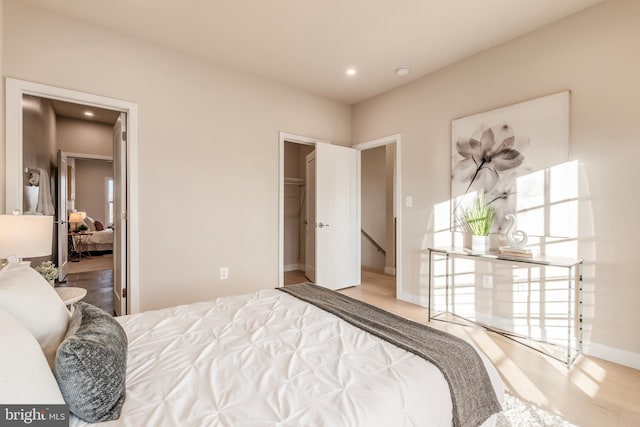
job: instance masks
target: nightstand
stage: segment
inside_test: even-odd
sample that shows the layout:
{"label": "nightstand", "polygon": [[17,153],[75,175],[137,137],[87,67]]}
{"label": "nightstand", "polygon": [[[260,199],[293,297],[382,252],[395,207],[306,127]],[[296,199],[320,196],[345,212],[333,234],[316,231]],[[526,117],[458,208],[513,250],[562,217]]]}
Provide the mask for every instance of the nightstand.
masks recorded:
{"label": "nightstand", "polygon": [[80,232],[69,232],[70,255],[70,259],[73,253],[77,254],[77,260],[72,259],[73,262],[79,262],[82,257],[91,258],[87,253],[87,242],[94,233],[90,231],[84,231]]}
{"label": "nightstand", "polygon": [[85,297],[87,293],[87,289],[76,287],[58,287],[54,289],[58,294],[66,306],[69,306],[75,302],[79,301]]}

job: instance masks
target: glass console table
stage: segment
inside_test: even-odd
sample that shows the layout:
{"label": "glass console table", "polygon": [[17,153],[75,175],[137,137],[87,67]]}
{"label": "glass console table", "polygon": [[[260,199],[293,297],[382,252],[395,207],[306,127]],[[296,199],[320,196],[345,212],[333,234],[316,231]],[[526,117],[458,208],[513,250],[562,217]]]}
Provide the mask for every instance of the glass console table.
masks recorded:
{"label": "glass console table", "polygon": [[496,252],[478,254],[465,249],[451,248],[429,248],[429,294],[428,298],[429,320],[437,320],[466,325],[477,325],[500,334],[563,362],[569,368],[582,349],[582,281],[583,259],[539,256],[531,258],[504,256]]}

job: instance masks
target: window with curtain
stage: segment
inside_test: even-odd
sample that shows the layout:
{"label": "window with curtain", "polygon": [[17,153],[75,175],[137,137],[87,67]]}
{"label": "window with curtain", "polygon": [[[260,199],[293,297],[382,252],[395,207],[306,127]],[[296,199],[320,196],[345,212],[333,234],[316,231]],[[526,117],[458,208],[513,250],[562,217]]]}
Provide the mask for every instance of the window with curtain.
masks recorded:
{"label": "window with curtain", "polygon": [[106,180],[106,198],[105,202],[106,210],[105,218],[108,226],[113,226],[114,220],[114,185],[113,178],[109,177]]}

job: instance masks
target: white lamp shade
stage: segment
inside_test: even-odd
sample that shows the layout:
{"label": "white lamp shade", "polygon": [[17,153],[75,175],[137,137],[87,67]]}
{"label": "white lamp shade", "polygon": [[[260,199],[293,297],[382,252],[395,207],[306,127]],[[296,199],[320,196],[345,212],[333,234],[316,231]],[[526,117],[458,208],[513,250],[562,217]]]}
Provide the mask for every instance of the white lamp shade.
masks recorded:
{"label": "white lamp shade", "polygon": [[51,255],[52,251],[53,216],[33,215],[0,215],[0,259],[6,259],[13,255],[19,258],[27,258]]}
{"label": "white lamp shade", "polygon": [[69,222],[72,223],[79,223],[83,222],[86,217],[86,212],[72,212],[69,217]]}

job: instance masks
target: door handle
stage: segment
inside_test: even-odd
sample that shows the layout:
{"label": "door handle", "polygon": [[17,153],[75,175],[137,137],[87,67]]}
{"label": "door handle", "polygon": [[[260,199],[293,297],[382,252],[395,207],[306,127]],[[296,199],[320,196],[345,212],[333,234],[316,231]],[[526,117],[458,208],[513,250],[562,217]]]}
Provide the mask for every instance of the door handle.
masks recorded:
{"label": "door handle", "polygon": [[321,222],[317,224],[317,227],[320,228],[328,227],[331,225],[329,224],[325,224]]}

